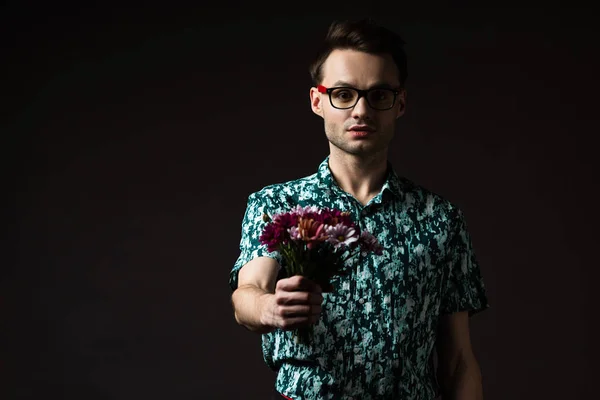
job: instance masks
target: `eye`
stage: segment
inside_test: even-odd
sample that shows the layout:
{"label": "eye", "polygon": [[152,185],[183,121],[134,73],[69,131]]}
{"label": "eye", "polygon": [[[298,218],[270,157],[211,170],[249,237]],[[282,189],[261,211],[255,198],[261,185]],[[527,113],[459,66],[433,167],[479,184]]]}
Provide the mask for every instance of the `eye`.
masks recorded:
{"label": "eye", "polygon": [[335,97],[341,100],[347,100],[352,98],[354,96],[353,95],[352,91],[344,89],[340,89],[342,90],[338,90],[333,93]]}
{"label": "eye", "polygon": [[371,98],[375,100],[382,100],[386,99],[389,95],[388,91],[384,90],[373,90],[375,91],[371,92]]}

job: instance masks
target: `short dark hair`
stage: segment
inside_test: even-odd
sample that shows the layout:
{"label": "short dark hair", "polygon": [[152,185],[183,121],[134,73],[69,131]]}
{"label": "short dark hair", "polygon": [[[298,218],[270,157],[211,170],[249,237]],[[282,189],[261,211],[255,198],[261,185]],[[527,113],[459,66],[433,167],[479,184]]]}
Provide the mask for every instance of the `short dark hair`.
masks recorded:
{"label": "short dark hair", "polygon": [[314,84],[317,85],[321,83],[323,77],[322,68],[325,61],[333,50],[340,49],[349,49],[374,54],[383,54],[390,53],[399,71],[399,78],[401,86],[404,86],[407,76],[407,58],[404,49],[404,40],[396,33],[378,24],[371,18],[356,20],[334,21],[330,26],[321,49],[310,66],[309,71]]}

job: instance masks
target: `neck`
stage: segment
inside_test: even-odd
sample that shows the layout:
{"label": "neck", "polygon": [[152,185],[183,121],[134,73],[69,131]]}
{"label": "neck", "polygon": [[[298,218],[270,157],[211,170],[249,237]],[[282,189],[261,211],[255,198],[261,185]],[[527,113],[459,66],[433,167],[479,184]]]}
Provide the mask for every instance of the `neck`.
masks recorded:
{"label": "neck", "polygon": [[379,193],[386,179],[387,163],[387,150],[363,157],[340,152],[331,152],[329,159],[329,167],[335,180],[340,188],[354,197],[364,205],[375,196]]}

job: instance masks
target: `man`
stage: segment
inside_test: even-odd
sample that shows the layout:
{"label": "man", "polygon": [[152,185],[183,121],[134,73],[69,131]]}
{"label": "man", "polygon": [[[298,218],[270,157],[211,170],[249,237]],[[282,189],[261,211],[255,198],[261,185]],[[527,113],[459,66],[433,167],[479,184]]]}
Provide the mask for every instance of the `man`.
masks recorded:
{"label": "man", "polygon": [[[315,174],[294,181],[268,186],[249,196],[243,225],[239,256],[231,272],[232,301],[237,322],[252,331],[262,333],[263,354],[267,365],[278,372],[275,386],[277,398],[306,399],[377,399],[430,400],[441,394],[442,399],[478,400],[482,398],[481,374],[469,339],[469,316],[488,307],[485,290],[462,212],[448,200],[396,174],[387,158],[388,146],[394,135],[396,121],[405,111],[406,58],[402,38],[369,20],[332,23],[323,49],[310,68],[315,87],[310,88],[311,111],[323,118],[330,152]],[[353,265],[349,275],[335,278],[334,291],[323,293],[318,285],[300,276],[284,277],[280,275],[281,254],[269,251],[257,240],[266,223],[262,218],[264,211],[270,215],[291,210],[297,205],[335,208],[349,212],[359,227],[375,235],[384,249],[383,253],[366,255]],[[313,324],[313,335],[309,344],[295,342],[292,329]]]}

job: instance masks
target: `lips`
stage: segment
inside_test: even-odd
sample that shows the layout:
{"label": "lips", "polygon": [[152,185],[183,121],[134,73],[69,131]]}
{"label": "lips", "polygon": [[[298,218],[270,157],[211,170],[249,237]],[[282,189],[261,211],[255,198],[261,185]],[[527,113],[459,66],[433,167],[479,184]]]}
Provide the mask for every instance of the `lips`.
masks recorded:
{"label": "lips", "polygon": [[354,125],[349,128],[349,131],[356,131],[363,132],[367,131],[369,132],[373,132],[375,129],[367,125]]}
{"label": "lips", "polygon": [[369,126],[365,125],[355,125],[351,127],[347,130],[352,134],[352,136],[356,138],[360,138],[368,136],[370,134],[375,131],[374,129]]}
{"label": "lips", "polygon": [[349,131],[353,136],[358,138],[365,137],[372,133],[372,131],[362,131],[353,130]]}

